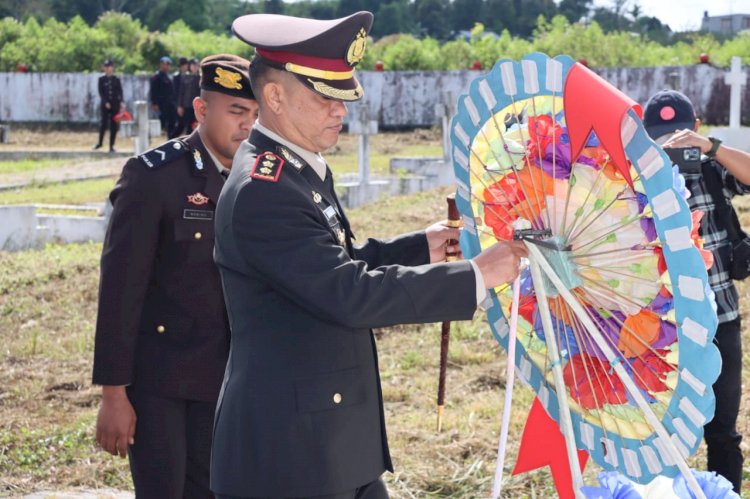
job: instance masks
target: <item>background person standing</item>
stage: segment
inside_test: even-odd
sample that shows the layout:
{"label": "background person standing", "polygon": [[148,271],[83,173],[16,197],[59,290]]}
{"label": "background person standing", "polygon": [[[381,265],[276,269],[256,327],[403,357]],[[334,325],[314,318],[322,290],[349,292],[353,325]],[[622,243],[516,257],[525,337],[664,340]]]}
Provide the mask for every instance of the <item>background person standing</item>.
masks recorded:
{"label": "background person standing", "polygon": [[162,130],[167,134],[168,138],[172,138],[177,116],[175,103],[176,97],[174,85],[170,72],[172,61],[168,56],[164,56],[160,60],[159,68],[150,79],[150,98],[153,111],[158,112]]}
{"label": "background person standing", "polygon": [[97,150],[102,147],[104,135],[107,129],[109,129],[109,152],[115,152],[114,146],[119,126],[118,122],[114,119],[115,115],[119,112],[123,97],[122,85],[118,77],[113,74],[114,70],[114,64],[112,60],[106,59],[103,64],[104,75],[100,76],[98,82],[98,91],[101,102],[100,108],[101,118],[98,143],[92,149]]}

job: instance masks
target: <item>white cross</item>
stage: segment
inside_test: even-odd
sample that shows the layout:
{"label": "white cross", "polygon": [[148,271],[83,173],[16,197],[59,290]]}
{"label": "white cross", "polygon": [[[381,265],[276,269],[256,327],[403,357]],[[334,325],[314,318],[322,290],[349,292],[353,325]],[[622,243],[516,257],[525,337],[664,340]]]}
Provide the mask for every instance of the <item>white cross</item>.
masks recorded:
{"label": "white cross", "polygon": [[741,58],[737,56],[733,56],[731,60],[731,68],[730,72],[726,73],[724,79],[725,83],[730,86],[730,112],[729,129],[740,129],[741,89],[746,83],[747,76],[741,66]]}
{"label": "white cross", "polygon": [[359,181],[362,184],[368,184],[370,180],[369,148],[368,139],[368,135],[374,135],[378,133],[378,121],[369,119],[368,106],[364,103],[358,103],[350,109],[349,133],[357,135],[358,139],[358,159]]}

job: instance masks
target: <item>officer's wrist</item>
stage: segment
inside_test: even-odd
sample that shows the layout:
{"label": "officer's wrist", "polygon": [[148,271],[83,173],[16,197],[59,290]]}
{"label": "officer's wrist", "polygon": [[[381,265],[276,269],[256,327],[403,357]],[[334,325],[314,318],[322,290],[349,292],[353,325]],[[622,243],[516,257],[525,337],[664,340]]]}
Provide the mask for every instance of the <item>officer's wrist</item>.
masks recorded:
{"label": "officer's wrist", "polygon": [[126,390],[125,389],[125,385],[121,385],[117,386],[113,385],[102,385],[102,397],[106,399],[116,399],[127,398]]}

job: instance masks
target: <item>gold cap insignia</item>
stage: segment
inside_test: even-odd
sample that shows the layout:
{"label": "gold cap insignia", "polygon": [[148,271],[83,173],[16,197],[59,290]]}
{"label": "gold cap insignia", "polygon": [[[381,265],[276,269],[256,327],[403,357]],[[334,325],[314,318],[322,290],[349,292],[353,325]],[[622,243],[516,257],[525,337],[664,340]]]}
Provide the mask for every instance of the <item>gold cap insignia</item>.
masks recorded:
{"label": "gold cap insignia", "polygon": [[327,97],[338,100],[351,101],[355,101],[361,99],[364,95],[364,91],[361,85],[358,81],[356,89],[341,89],[333,87],[321,81],[315,81],[308,78],[309,81],[317,92]]}
{"label": "gold cap insignia", "polygon": [[216,76],[213,81],[225,88],[230,89],[234,89],[238,90],[242,89],[242,85],[240,82],[242,75],[239,73],[223,69],[224,68],[216,67]]}
{"label": "gold cap insignia", "polygon": [[350,66],[355,66],[363,59],[367,43],[367,34],[365,28],[360,28],[355,38],[351,43],[347,51],[346,60]]}

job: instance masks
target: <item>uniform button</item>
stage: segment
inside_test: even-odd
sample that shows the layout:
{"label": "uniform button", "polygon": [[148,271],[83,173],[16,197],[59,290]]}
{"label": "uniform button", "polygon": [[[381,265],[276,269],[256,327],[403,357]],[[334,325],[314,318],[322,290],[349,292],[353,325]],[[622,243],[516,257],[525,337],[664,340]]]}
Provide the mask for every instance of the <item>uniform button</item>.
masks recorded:
{"label": "uniform button", "polygon": [[339,393],[335,393],[333,396],[333,402],[336,404],[340,404],[342,400],[342,395]]}
{"label": "uniform button", "polygon": [[162,325],[158,325],[156,329],[157,329],[157,332],[161,334],[165,332],[166,330],[166,328]]}
{"label": "uniform button", "polygon": [[194,235],[194,239],[196,240],[200,240],[202,237],[202,233],[200,232],[196,232]]}

